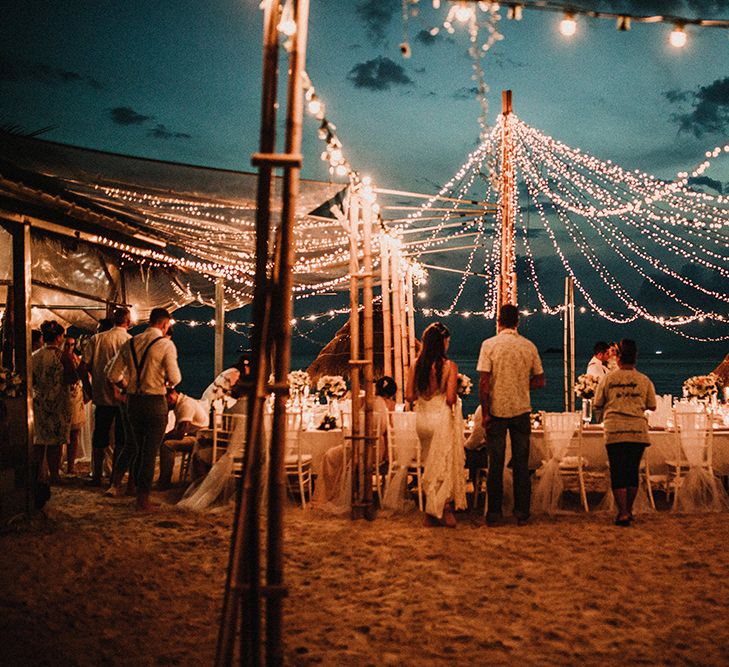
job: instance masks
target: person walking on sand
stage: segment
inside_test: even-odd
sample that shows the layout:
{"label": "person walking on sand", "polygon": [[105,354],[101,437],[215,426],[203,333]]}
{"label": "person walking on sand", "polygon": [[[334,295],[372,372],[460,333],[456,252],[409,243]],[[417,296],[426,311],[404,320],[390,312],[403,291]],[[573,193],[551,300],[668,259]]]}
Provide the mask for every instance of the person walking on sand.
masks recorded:
{"label": "person walking on sand", "polygon": [[422,482],[426,498],[426,525],[456,527],[455,509],[467,509],[464,474],[465,456],[463,444],[463,419],[456,419],[458,367],[446,355],[450,340],[449,330],[441,323],[435,322],[427,327],[423,333],[420,353],[409,372],[406,389],[406,400],[416,402],[416,427],[425,461]]}
{"label": "person walking on sand", "polygon": [[[137,510],[146,511],[154,509],[149,497],[153,479],[156,457],[164,435],[168,420],[168,409],[166,397],[167,386],[174,387],[182,380],[177,361],[177,350],[173,342],[166,335],[170,327],[171,314],[163,308],[155,308],[151,311],[148,328],[144,332],[133,337],[123,345],[112,363],[107,375],[108,380],[126,391],[130,436],[120,457],[125,456],[134,461],[134,477],[137,488]],[[122,480],[115,470],[112,481],[113,488],[118,491]]]}
{"label": "person walking on sand", "polygon": [[637,346],[634,340],[624,339],[619,344],[618,362],[619,368],[611,372],[602,379],[597,387],[593,404],[604,420],[606,446],[610,465],[611,487],[618,509],[615,524],[628,527],[633,519],[632,508],[638,489],[640,461],[646,446],[650,445],[647,419],[644,411],[657,409],[654,385],[648,377],[636,370]]}
{"label": "person walking on sand", "polygon": [[502,523],[503,475],[507,430],[511,440],[514,487],[514,513],[520,526],[526,524],[530,517],[531,485],[529,470],[529,459],[531,424],[530,390],[545,387],[545,378],[540,358],[536,347],[532,342],[518,334],[518,310],[515,305],[508,304],[501,306],[498,317],[498,334],[482,342],[477,368],[480,374],[479,390],[483,424],[487,434],[488,470],[487,482],[488,508],[486,523],[492,526]]}
{"label": "person walking on sand", "polygon": [[100,486],[103,472],[105,452],[110,442],[110,431],[114,428],[114,453],[111,461],[115,462],[123,448],[125,435],[120,393],[117,388],[108,381],[106,374],[107,367],[125,342],[131,338],[128,330],[131,324],[130,310],[120,307],[115,310],[112,317],[113,327],[97,333],[90,339],[84,350],[83,359],[91,372],[92,401],[95,407],[94,416],[94,427],[92,437],[92,475],[89,484],[93,486]]}

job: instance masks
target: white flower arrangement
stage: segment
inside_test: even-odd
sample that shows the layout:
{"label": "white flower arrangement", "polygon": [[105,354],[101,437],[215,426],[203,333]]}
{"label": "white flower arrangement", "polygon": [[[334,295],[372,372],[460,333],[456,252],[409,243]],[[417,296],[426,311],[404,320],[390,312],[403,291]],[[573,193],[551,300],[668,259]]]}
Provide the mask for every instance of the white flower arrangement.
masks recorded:
{"label": "white flower arrangement", "polygon": [[319,378],[317,385],[317,390],[329,398],[334,398],[339,399],[345,396],[347,389],[345,381],[343,377],[339,375],[334,376],[328,375],[324,375]]}
{"label": "white flower arrangement", "polygon": [[17,373],[5,368],[0,368],[0,397],[9,398],[20,396],[22,380],[21,376]]}
{"label": "white flower arrangement", "polygon": [[583,374],[577,377],[574,387],[575,394],[582,399],[590,399],[594,398],[599,381],[597,377],[589,374]]}
{"label": "white flower arrangement", "polygon": [[460,396],[465,396],[471,394],[472,390],[473,384],[470,378],[466,375],[460,372],[457,377],[457,394]]}
{"label": "white flower arrangement", "polygon": [[690,398],[694,398],[698,400],[706,400],[718,394],[721,383],[717,375],[711,373],[707,375],[699,375],[688,378],[682,385],[684,396]]}
{"label": "white flower arrangement", "polygon": [[303,370],[294,370],[289,373],[287,377],[289,387],[292,392],[300,392],[304,390],[304,388],[310,385],[310,378],[308,373]]}

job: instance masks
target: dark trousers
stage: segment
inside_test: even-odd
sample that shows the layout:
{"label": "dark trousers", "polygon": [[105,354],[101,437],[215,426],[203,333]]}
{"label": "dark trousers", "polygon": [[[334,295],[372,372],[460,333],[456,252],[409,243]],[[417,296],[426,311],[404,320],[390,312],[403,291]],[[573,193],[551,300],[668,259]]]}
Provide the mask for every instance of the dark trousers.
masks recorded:
{"label": "dark trousers", "polygon": [[508,431],[511,442],[514,491],[514,514],[519,519],[527,519],[530,514],[531,482],[528,464],[529,460],[531,426],[530,413],[525,413],[514,417],[506,418],[493,417],[488,426],[487,438],[488,468],[487,488],[488,496],[488,517],[499,518],[502,514],[503,488],[503,472],[505,459],[506,437]]}
{"label": "dark trousers", "polygon": [[131,464],[133,476],[139,492],[146,493],[150,491],[154,476],[154,470],[157,454],[164,435],[168,419],[168,409],[165,395],[129,395],[127,401],[127,411],[129,427],[129,432],[126,445],[123,453],[124,460],[118,460],[119,466]]}
{"label": "dark trousers", "polygon": [[620,442],[622,443],[611,443],[606,445],[610,467],[611,483],[611,488],[616,489],[632,487],[636,489],[639,485],[639,468],[641,459],[646,446],[642,443]]}
{"label": "dark trousers", "polygon": [[124,447],[125,432],[121,408],[117,406],[96,405],[94,413],[94,428],[92,436],[92,448],[101,450],[106,448],[110,442],[110,433],[112,426],[114,429],[114,448],[113,461],[116,461],[117,457]]}

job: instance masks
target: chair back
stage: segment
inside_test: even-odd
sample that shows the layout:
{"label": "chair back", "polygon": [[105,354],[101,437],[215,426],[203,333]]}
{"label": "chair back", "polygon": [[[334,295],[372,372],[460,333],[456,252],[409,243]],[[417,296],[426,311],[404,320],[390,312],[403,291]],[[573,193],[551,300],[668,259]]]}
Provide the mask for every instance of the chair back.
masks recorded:
{"label": "chair back", "polygon": [[577,437],[577,442],[573,442],[573,436],[577,433],[581,435],[582,421],[580,412],[543,412],[542,419],[546,447],[550,458],[561,460],[568,456],[580,456],[580,442],[581,438]]}
{"label": "chair back", "polygon": [[213,464],[217,461],[219,452],[229,450],[233,451],[238,455],[242,454],[244,449],[247,432],[247,415],[244,413],[216,413],[213,414],[213,426],[212,430],[213,448]]}
{"label": "chair back", "polygon": [[416,412],[399,412],[395,411],[390,413],[388,428],[388,449],[391,465],[409,466],[419,461],[420,443],[416,428]]}
{"label": "chair back", "polygon": [[711,467],[712,461],[712,453],[711,448],[713,432],[712,423],[712,414],[707,411],[693,411],[677,410],[674,413],[674,424],[677,448],[678,459],[686,462],[692,467]]}

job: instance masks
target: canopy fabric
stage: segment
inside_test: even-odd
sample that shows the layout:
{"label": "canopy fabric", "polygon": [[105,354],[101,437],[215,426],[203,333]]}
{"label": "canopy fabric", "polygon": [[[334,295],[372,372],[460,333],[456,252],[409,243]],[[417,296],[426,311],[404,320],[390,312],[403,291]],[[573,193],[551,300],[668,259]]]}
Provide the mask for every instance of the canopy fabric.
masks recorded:
{"label": "canopy fabric", "polygon": [[[104,315],[105,302],[133,304],[142,318],[156,305],[175,309],[196,300],[212,304],[216,277],[224,277],[226,310],[247,304],[253,295],[257,174],[191,166],[98,152],[0,132],[0,222],[6,228],[27,218],[32,224],[33,303],[38,306],[47,305],[55,317],[87,327]],[[328,209],[341,201],[342,184],[302,180],[296,208],[294,281],[297,292],[336,286],[347,281],[349,236]],[[10,233],[0,231],[0,282],[6,284],[11,276]],[[280,219],[282,178],[275,177],[272,204],[272,235]],[[33,317],[46,314],[39,307]],[[316,209],[316,219],[307,215]]]}

